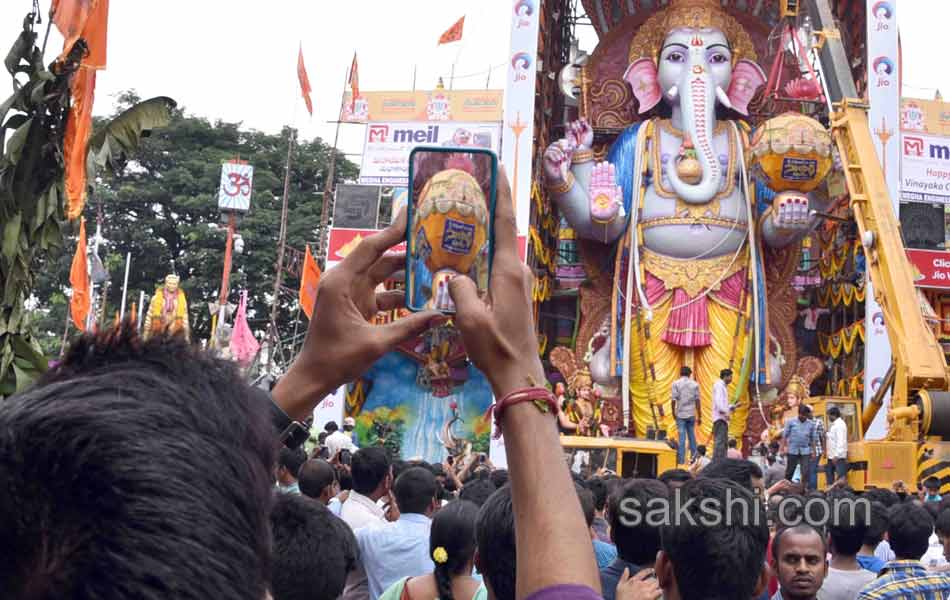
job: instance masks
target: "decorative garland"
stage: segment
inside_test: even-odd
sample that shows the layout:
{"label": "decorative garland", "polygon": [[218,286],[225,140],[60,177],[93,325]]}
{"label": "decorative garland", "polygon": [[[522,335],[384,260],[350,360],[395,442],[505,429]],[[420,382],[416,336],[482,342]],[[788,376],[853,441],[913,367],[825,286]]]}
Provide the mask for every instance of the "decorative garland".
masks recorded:
{"label": "decorative garland", "polygon": [[818,343],[820,351],[824,354],[836,359],[843,354],[848,355],[852,353],[856,343],[859,338],[863,344],[865,340],[865,329],[863,321],[856,321],[856,322],[835,332],[830,335],[818,333]]}
{"label": "decorative garland", "polygon": [[855,301],[860,302],[864,302],[866,295],[866,290],[863,283],[856,285],[849,283],[828,283],[817,290],[818,305],[824,308],[836,308],[842,305],[850,307]]}

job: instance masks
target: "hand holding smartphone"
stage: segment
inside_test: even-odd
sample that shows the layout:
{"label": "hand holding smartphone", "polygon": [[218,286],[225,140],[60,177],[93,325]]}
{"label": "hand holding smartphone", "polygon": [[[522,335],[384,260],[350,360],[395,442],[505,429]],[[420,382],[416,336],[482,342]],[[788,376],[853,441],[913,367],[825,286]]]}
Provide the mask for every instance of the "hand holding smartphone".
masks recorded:
{"label": "hand holding smartphone", "polygon": [[480,292],[488,292],[494,239],[493,228],[497,171],[497,156],[489,150],[472,148],[416,147],[410,155],[406,269],[406,307],[413,311],[432,309],[454,314],[455,308],[449,293],[448,283],[454,276],[463,275],[472,278]]}

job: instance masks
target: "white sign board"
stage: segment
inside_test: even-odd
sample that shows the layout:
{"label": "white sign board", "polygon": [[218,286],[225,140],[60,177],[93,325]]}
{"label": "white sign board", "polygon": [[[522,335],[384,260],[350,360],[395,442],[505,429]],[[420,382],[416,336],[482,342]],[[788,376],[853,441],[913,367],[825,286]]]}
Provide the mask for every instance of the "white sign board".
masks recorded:
{"label": "white sign board", "polygon": [[934,203],[950,203],[950,137],[934,136],[917,133],[904,132],[901,141],[901,200]]}
{"label": "white sign board", "polygon": [[[896,11],[897,1],[866,0],[868,94],[870,102],[869,121],[878,157],[882,163],[889,192],[896,215],[899,204],[901,156],[900,139],[900,85],[898,53],[898,25]],[[883,312],[874,297],[874,292],[868,280],[867,285],[865,316],[865,372],[864,401],[865,407],[880,386],[891,363],[891,350],[885,327]],[[866,439],[882,439],[887,431],[886,415],[890,400],[889,392],[884,398],[884,408],[880,410],[865,434]]]}
{"label": "white sign board", "polygon": [[341,429],[344,416],[345,392],[345,386],[341,386],[332,394],[324,398],[313,410],[313,425],[310,431],[317,432],[322,432],[326,423],[331,421],[335,422]]}
{"label": "white sign board", "polygon": [[470,147],[489,149],[498,153],[500,144],[500,123],[426,122],[371,122],[366,125],[366,134],[359,180],[359,184],[408,186],[409,156],[412,149],[419,146]]}
{"label": "white sign board", "polygon": [[529,229],[532,170],[534,151],[534,131],[535,91],[538,66],[537,52],[540,18],[540,2],[523,0],[509,0],[510,10],[510,52],[507,64],[504,116],[505,132],[502,159],[511,184],[519,235],[526,235]]}
{"label": "white sign board", "polygon": [[252,190],[253,165],[231,162],[227,162],[222,165],[221,177],[218,198],[218,206],[220,210],[225,211],[248,212]]}

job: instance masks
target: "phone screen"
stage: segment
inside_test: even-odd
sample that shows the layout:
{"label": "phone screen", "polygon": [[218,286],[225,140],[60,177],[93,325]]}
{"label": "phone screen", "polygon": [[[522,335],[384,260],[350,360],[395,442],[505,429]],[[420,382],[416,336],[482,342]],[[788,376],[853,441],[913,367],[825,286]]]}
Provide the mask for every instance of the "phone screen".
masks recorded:
{"label": "phone screen", "polygon": [[481,293],[488,292],[493,246],[493,227],[497,157],[491,151],[471,148],[436,148],[418,147],[410,155],[410,192],[407,229],[406,306],[413,311],[433,309],[446,313],[456,312],[447,284],[454,276],[465,275],[472,279]]}

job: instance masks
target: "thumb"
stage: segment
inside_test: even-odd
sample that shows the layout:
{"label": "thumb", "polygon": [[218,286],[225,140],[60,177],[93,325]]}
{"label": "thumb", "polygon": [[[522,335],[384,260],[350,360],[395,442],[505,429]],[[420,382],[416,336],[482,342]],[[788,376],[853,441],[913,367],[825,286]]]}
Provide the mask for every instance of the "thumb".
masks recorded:
{"label": "thumb", "polygon": [[630,572],[628,567],[625,567],[620,579],[619,582],[621,584],[629,580],[630,578]]}
{"label": "thumb", "polygon": [[372,326],[378,329],[380,337],[384,342],[388,351],[400,343],[423,333],[429,328],[430,321],[442,315],[437,311],[432,310],[422,311],[423,312],[414,313],[381,326]]}
{"label": "thumb", "polygon": [[475,323],[480,323],[487,310],[485,303],[479,298],[476,286],[473,280],[466,276],[456,276],[449,281],[449,292],[456,307],[456,323],[461,330],[471,329]]}

